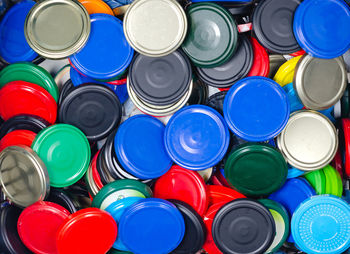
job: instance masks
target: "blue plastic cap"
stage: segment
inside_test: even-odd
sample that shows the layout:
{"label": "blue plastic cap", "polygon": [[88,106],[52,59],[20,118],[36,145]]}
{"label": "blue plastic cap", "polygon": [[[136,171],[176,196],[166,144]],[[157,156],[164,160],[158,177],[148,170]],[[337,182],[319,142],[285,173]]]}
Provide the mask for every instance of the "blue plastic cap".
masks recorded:
{"label": "blue plastic cap", "polygon": [[164,144],[164,137],[165,125],[155,118],[147,115],[137,115],[128,119],[119,127],[114,141],[115,151],[119,162],[126,171],[138,178],[143,179],[152,179],[157,178],[166,173],[171,167],[173,162],[166,152]]}
{"label": "blue plastic cap", "polygon": [[91,29],[90,36],[84,48],[77,53],[71,56],[70,60],[80,73],[95,79],[104,80],[112,79],[123,73],[130,64],[135,50],[131,48],[126,39],[123,30],[123,23],[117,18],[107,14],[90,14],[91,24]]}
{"label": "blue plastic cap", "polygon": [[304,0],[297,9],[294,15],[293,29],[295,37],[301,47],[309,54],[314,57],[330,59],[338,57],[344,54],[350,47],[350,8],[344,0]]}
{"label": "blue plastic cap", "polygon": [[290,113],[292,113],[299,110],[303,109],[304,106],[300,100],[294,89],[293,84],[294,83],[290,83],[286,85],[283,88],[287,95],[290,106]]}
{"label": "blue plastic cap", "polygon": [[33,1],[24,1],[15,5],[7,12],[3,18],[0,23],[0,54],[4,60],[9,63],[13,63],[23,61],[31,61],[35,59],[38,55],[29,45],[26,40],[24,33],[24,26],[26,17],[32,7],[34,6],[35,2]]}
{"label": "blue plastic cap", "polygon": [[185,225],[184,220],[179,210],[171,203],[165,200],[154,198],[148,198],[134,204],[127,208],[120,219],[119,228],[119,234],[123,243],[134,253],[151,254],[162,254],[169,253],[175,249],[181,242],[183,238],[185,230]]}
{"label": "blue plastic cap", "polygon": [[305,175],[305,172],[290,166],[289,165],[287,179],[295,178],[303,175],[304,173]]}
{"label": "blue plastic cap", "polygon": [[168,153],[175,163],[187,169],[194,170],[203,170],[212,167],[221,161],[225,155],[229,146],[230,136],[228,128],[222,116],[216,111],[208,106],[198,105],[194,105],[185,107],[174,114],[167,124],[165,132],[165,145]]}
{"label": "blue plastic cap", "polygon": [[323,195],[321,196],[315,196],[304,201],[296,210],[292,218],[291,224],[292,234],[295,242],[301,250],[307,253],[332,254],[342,253],[350,247],[350,205],[343,200],[337,197],[329,195]]}
{"label": "blue plastic cap", "polygon": [[239,81],[232,86],[226,96],[224,102],[224,117],[230,129],[238,136],[248,141],[259,142],[268,140],[277,136],[284,128],[288,121],[290,112],[290,108],[287,96],[283,88],[274,81],[264,77],[248,77]]}

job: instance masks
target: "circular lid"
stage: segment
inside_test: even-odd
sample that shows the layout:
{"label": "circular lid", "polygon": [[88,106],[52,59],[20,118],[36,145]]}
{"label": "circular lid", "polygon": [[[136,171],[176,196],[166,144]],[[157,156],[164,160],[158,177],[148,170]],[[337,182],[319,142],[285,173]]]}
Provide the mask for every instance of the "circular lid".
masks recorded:
{"label": "circular lid", "polygon": [[[115,202],[108,206],[105,211],[109,213],[114,219],[118,224],[119,222],[121,217],[128,207],[129,207],[135,203],[140,201],[144,198],[140,197],[129,197],[122,199]],[[116,240],[113,245],[113,248],[120,250],[126,251],[130,251],[129,250],[120,239],[120,235],[119,234]]]}
{"label": "circular lid", "polygon": [[323,110],[332,106],[342,98],[347,86],[347,74],[342,57],[331,59],[321,59],[312,57],[308,55],[304,55],[299,61],[296,67],[295,72],[294,80],[293,82],[294,88],[303,104],[306,108],[317,110]]}
{"label": "circular lid", "polygon": [[270,71],[269,72],[268,77],[272,79],[275,75],[279,68],[287,61],[283,56],[283,55],[274,54],[270,54],[269,56],[269,60],[270,62],[269,67]]}
{"label": "circular lid", "polygon": [[250,40],[253,48],[254,57],[252,66],[247,76],[259,76],[268,77],[270,69],[270,63],[269,56],[265,48],[259,44],[259,43],[256,39],[252,37]]}
{"label": "circular lid", "polygon": [[17,227],[17,222],[20,215],[23,210],[13,205],[7,205],[0,209],[0,246],[1,250],[5,253],[12,254],[19,254],[17,253],[25,254],[29,254],[31,253],[25,246],[22,242],[18,234]]}
{"label": "circular lid", "polygon": [[92,78],[104,80],[114,78],[123,73],[130,63],[132,59],[134,52],[127,42],[124,35],[123,30],[122,22],[115,17],[107,14],[93,14],[91,17],[91,32],[86,45],[81,50],[70,57],[70,61],[79,72]]}
{"label": "circular lid", "polygon": [[137,197],[148,198],[152,197],[152,191],[147,185],[136,180],[128,179],[120,179],[122,180],[117,180],[106,185],[100,190],[93,200],[92,205],[93,207],[97,207],[102,209],[106,209],[109,205],[116,201],[120,200],[127,197]]}
{"label": "circular lid", "polygon": [[25,19],[28,13],[35,3],[34,1],[23,1],[25,2],[20,2],[7,11],[5,15],[2,19],[0,23],[0,54],[3,59],[9,63],[12,63],[20,61],[32,61],[38,56],[36,52],[31,49],[26,40],[24,34],[24,27]]}
{"label": "circular lid", "polygon": [[211,68],[212,67],[216,67],[221,65],[231,58],[237,47],[238,33],[237,26],[231,14],[224,8],[214,3],[208,2],[193,4],[187,8],[187,16],[190,26],[186,39],[182,45],[182,48],[196,66]]}
{"label": "circular lid", "polygon": [[244,198],[246,197],[242,194],[233,189],[224,186],[216,185],[207,185],[206,187],[209,200],[209,206],[210,206],[217,203],[223,202],[227,202],[240,198]]}
{"label": "circular lid", "polygon": [[315,190],[317,195],[327,194],[326,193],[326,177],[324,172],[321,168],[320,170],[318,170],[305,174],[305,178],[311,185]]}
{"label": "circular lid", "polygon": [[293,19],[294,13],[301,1],[299,0],[265,0],[259,2],[253,13],[253,30],[255,35],[261,44],[270,51],[282,54],[288,54],[299,50],[300,47],[293,34]]}
{"label": "circular lid", "polygon": [[57,234],[56,239],[58,253],[62,254],[81,253],[106,253],[111,248],[117,237],[117,225],[112,216],[106,212],[96,208],[85,208],[69,216],[60,227]]}
{"label": "circular lid", "polygon": [[298,62],[302,56],[297,56],[299,57],[294,57],[283,64],[281,66],[276,73],[273,79],[275,81],[280,85],[283,87],[284,86],[293,82],[294,74],[296,66]]}
{"label": "circular lid", "polygon": [[129,69],[129,81],[133,90],[140,99],[147,103],[164,106],[176,103],[188,91],[192,78],[192,70],[190,62],[186,56],[182,51],[176,51],[166,56],[160,57],[150,57],[139,54],[135,57]]}
{"label": "circular lid", "polygon": [[193,207],[200,216],[203,216],[206,211],[208,207],[208,199],[206,190],[206,186],[204,181],[198,173],[193,171],[182,168],[180,166],[174,165],[167,173],[159,178],[156,182],[153,189],[154,191],[154,197],[164,199],[176,199],[185,202]]}
{"label": "circular lid", "polygon": [[[328,0],[320,2],[317,0],[311,0],[309,1],[303,1],[297,9],[294,15],[293,28],[295,36],[299,44],[309,55],[320,58],[335,58],[345,53],[350,47],[350,30],[348,28],[350,24],[350,9],[345,1],[332,0]],[[328,10],[332,10],[332,15],[324,15],[330,11]],[[340,34],[339,31],[343,31]]]}
{"label": "circular lid", "polygon": [[118,160],[124,169],[131,174],[141,179],[149,179],[156,178],[164,174],[170,169],[172,162],[165,149],[164,144],[164,134],[165,126],[157,119],[153,117],[145,115],[137,115],[126,120],[119,128],[115,137],[114,144],[115,150]]}
{"label": "circular lid", "polygon": [[249,253],[254,254],[263,253],[270,247],[275,235],[275,227],[274,220],[271,214],[263,205],[256,201],[247,199],[238,199],[224,205],[216,214],[212,226],[212,232],[214,241],[219,249],[224,253],[230,254],[243,253]]}
{"label": "circular lid", "polygon": [[322,114],[315,111],[305,110],[299,111],[292,113],[285,128],[277,139],[278,148],[279,148],[289,164],[296,168],[305,171],[310,171],[319,169],[329,164],[336,152],[338,147],[338,143],[337,132],[334,126],[330,120]]}
{"label": "circular lid", "polygon": [[175,163],[185,168],[193,170],[202,170],[213,166],[220,162],[225,155],[228,148],[230,138],[229,131],[223,118],[218,112],[207,106],[199,105],[191,105],[193,106],[188,106],[176,112],[172,117],[166,126],[164,139],[166,149],[169,155]]}
{"label": "circular lid", "polygon": [[280,249],[280,248],[287,239],[289,233],[290,227],[289,217],[287,212],[285,208],[280,204],[272,200],[266,199],[260,199],[262,200],[257,200],[261,203],[267,208],[268,208],[273,217],[275,224],[275,228],[276,234],[273,241],[271,245],[265,253],[274,253]]}
{"label": "circular lid", "polygon": [[[103,160],[104,147],[102,147],[99,154],[96,159],[96,169],[100,177],[102,183],[105,185],[115,180],[111,174],[109,172]],[[91,165],[91,173],[93,177],[92,170],[92,163]]]}
{"label": "circular lid", "polygon": [[283,88],[287,95],[290,106],[290,112],[292,113],[296,111],[300,110],[304,108],[304,106],[300,100],[293,86],[293,83],[286,84]]}
{"label": "circular lid", "polygon": [[51,188],[50,191],[49,195],[45,200],[50,202],[55,203],[63,207],[69,211],[70,213],[74,213],[78,210],[77,209],[71,199],[64,190],[56,188]]}
{"label": "circular lid", "polygon": [[264,141],[276,137],[283,129],[287,123],[290,112],[290,108],[286,94],[282,88],[277,83],[270,79],[263,77],[248,77],[237,82],[229,91],[225,98],[224,105],[224,117],[230,129],[239,137],[249,141]]}
{"label": "circular lid", "polygon": [[229,60],[222,64],[217,67],[211,68],[206,68],[196,67],[196,71],[198,76],[202,81],[208,85],[219,88],[231,86],[237,81],[242,78],[246,76],[251,68],[253,61],[253,49],[249,40],[246,36],[240,36],[239,44],[235,53]]}
{"label": "circular lid", "polygon": [[50,74],[43,68],[34,64],[27,62],[19,63],[12,64],[3,69],[0,73],[0,88],[6,84],[10,82],[19,80],[28,82],[36,84],[47,90],[56,101],[58,100],[59,92],[56,84],[54,80]]}
{"label": "circular lid", "polygon": [[18,115],[9,119],[1,125],[0,130],[0,138],[3,138],[3,136],[15,130],[28,130],[37,133],[43,129],[49,126],[49,123],[45,120],[44,119],[37,116],[31,115]]}
{"label": "circular lid", "polygon": [[215,93],[208,98],[205,104],[206,105],[214,109],[220,113],[222,116],[223,114],[223,110],[224,100],[227,93],[227,91],[220,91],[222,92]]}
{"label": "circular lid", "polygon": [[77,87],[73,90],[64,98],[59,110],[59,118],[61,122],[74,125],[84,132],[84,133],[90,141],[100,140],[106,137],[119,125],[122,114],[122,107],[118,98],[110,89],[102,85],[94,84],[88,84]]}
{"label": "circular lid", "polygon": [[187,103],[190,105],[199,104],[205,104],[205,102],[208,98],[209,91],[208,87],[205,83],[198,79],[197,80],[194,76],[193,85],[193,89],[190,97]]}
{"label": "circular lid", "polygon": [[292,233],[296,243],[301,250],[307,253],[324,253],[331,254],[342,253],[350,247],[350,205],[341,199],[333,196],[317,196],[309,199],[302,203],[295,212],[292,219],[291,224]]}
{"label": "circular lid", "polygon": [[[90,30],[90,19],[87,10],[78,1],[62,0],[47,1],[43,0],[37,3],[30,11],[26,18],[24,30],[26,39],[31,48],[46,58],[57,59],[61,59],[67,57],[83,48],[89,38]],[[60,28],[58,29],[51,29],[53,28]]]}
{"label": "circular lid", "polygon": [[60,105],[61,107],[63,101],[68,94],[74,89],[74,87],[73,83],[71,79],[68,80],[64,83],[60,92],[59,98],[57,103],[59,108],[60,108]]}
{"label": "circular lid", "polygon": [[19,235],[24,244],[32,251],[39,254],[54,254],[58,253],[56,243],[56,236],[58,229],[64,221],[70,214],[65,208],[61,206],[54,203],[41,201],[34,204],[26,208],[21,214],[18,220],[17,226]]}
{"label": "circular lid", "polygon": [[28,130],[15,130],[7,134],[1,139],[0,140],[0,152],[4,149],[9,146],[20,145],[24,145],[30,147],[31,147],[33,140],[35,139],[36,133],[33,132]]}
{"label": "circular lid", "polygon": [[50,186],[48,173],[45,164],[33,150],[28,147],[22,146],[11,146],[4,149],[0,154],[0,183],[2,187],[2,190],[7,197],[15,204],[21,207],[26,207],[40,200],[43,200],[49,192]]}
{"label": "circular lid", "polygon": [[344,138],[344,148],[345,146],[344,153],[345,160],[344,164],[345,168],[345,172],[346,176],[350,177],[350,150],[349,146],[350,142],[350,119],[346,118],[344,118],[342,119],[342,123]]}
{"label": "circular lid", "polygon": [[327,165],[327,166],[323,168],[323,170],[325,177],[325,192],[321,194],[330,194],[335,196],[342,197],[343,191],[343,187],[342,180],[339,174],[331,165]]}
{"label": "circular lid", "polygon": [[102,150],[102,149],[98,151],[93,158],[90,164],[92,177],[93,177],[93,180],[98,188],[99,189],[100,189],[106,184],[104,183],[103,182],[103,178],[101,173],[100,172],[101,169],[97,169],[100,167],[97,167],[97,160],[99,157],[99,155]]}
{"label": "circular lid", "polygon": [[[124,212],[120,220],[119,225],[120,236],[123,243],[134,253],[155,254],[170,253],[180,244],[184,236],[185,230],[185,223],[182,215],[176,206],[167,201],[161,199],[152,198],[142,200],[132,205]],[[139,230],[141,229],[148,229],[146,230]]]}
{"label": "circular lid", "polygon": [[172,253],[177,254],[181,254],[196,253],[201,250],[206,238],[206,228],[202,218],[190,205],[184,202],[177,200],[171,199],[170,202],[174,204],[181,213],[184,219],[185,225],[185,233],[183,239],[180,244]]}
{"label": "circular lid", "polygon": [[84,6],[87,11],[89,15],[99,13],[103,13],[108,14],[114,16],[114,14],[112,10],[104,1],[100,0],[79,0],[80,3]]}
{"label": "circular lid", "polygon": [[90,160],[90,145],[84,134],[77,128],[71,125],[63,124],[56,124],[40,132],[36,137],[32,145],[33,150],[37,153],[44,162],[47,167],[50,178],[51,187],[64,187],[69,186],[75,183],[84,175],[88,168]]}
{"label": "circular lid", "polygon": [[209,167],[211,168],[208,168],[204,170],[197,171],[198,174],[199,172],[199,174],[203,179],[206,184],[211,178],[214,172],[214,168],[213,167]]}
{"label": "circular lid", "polygon": [[124,16],[124,30],[126,38],[130,45],[138,52],[144,55],[158,57],[167,55],[175,51],[181,45],[185,38],[187,30],[187,21],[185,13],[179,3],[174,0],[140,0],[132,3]]}
{"label": "circular lid", "polygon": [[36,115],[43,118],[52,124],[55,123],[57,115],[57,105],[55,101],[51,95],[47,91],[41,87],[35,84],[23,81],[12,81],[2,88],[0,90],[0,115],[5,121],[14,116],[24,114],[29,114]]}
{"label": "circular lid", "polygon": [[247,144],[242,145],[230,154],[225,164],[225,176],[232,186],[243,194],[254,196],[267,195],[279,189],[285,182],[287,175],[287,164],[280,152],[276,149],[268,145],[247,143]]}
{"label": "circular lid", "polygon": [[58,87],[59,91],[62,91],[62,88],[65,83],[70,79],[70,71],[71,67],[70,64],[68,64],[64,66],[58,71],[57,72],[55,76],[54,75],[54,80]]}

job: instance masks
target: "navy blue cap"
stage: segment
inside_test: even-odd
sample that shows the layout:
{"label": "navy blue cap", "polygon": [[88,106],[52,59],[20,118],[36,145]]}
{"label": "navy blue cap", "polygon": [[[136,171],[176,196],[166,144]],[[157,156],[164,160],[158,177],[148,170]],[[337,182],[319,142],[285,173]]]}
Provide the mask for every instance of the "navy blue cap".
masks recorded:
{"label": "navy blue cap", "polygon": [[77,53],[71,56],[70,60],[80,73],[95,79],[104,80],[112,79],[123,73],[129,65],[132,59],[134,52],[126,40],[123,30],[123,24],[119,19],[111,15],[105,14],[90,14],[91,24],[91,29],[90,36],[84,48]]}
{"label": "navy blue cap", "polygon": [[350,8],[344,0],[304,0],[297,9],[294,15],[293,29],[295,37],[302,48],[310,55],[314,57],[330,59],[331,58],[335,58],[345,53],[350,47]]}
{"label": "navy blue cap", "polygon": [[115,151],[118,161],[125,170],[131,174],[141,179],[151,179],[159,177],[167,172],[172,165],[171,159],[166,152],[164,144],[164,136],[165,126],[157,119],[151,116],[145,115],[136,115],[126,120],[118,129],[114,142]]}
{"label": "navy blue cap", "polygon": [[179,210],[171,203],[162,199],[152,198],[148,198],[131,205],[123,214],[120,220],[118,231],[122,241],[133,253],[152,254],[160,254],[169,253],[175,249],[181,242],[183,238],[185,230],[185,225],[184,220]]}
{"label": "navy blue cap", "polygon": [[207,106],[199,105],[191,105],[193,106],[188,106],[176,112],[167,124],[165,132],[165,145],[168,153],[175,163],[187,169],[196,170],[203,170],[212,167],[222,160],[227,151],[230,140],[230,136],[228,128],[222,116],[215,110]]}
{"label": "navy blue cap", "polygon": [[290,108],[287,96],[283,88],[274,81],[264,77],[248,77],[236,82],[231,88],[225,98],[224,105],[224,116],[227,123],[232,132],[241,138],[250,141],[259,142],[268,140],[277,136],[284,128],[288,121],[290,112]]}
{"label": "navy blue cap", "polygon": [[13,6],[5,15],[1,21],[0,26],[0,54],[3,59],[9,63],[13,63],[21,61],[31,61],[35,59],[38,55],[29,45],[26,40],[24,33],[24,25],[26,17],[32,7],[34,6],[35,2],[30,0],[21,2]]}

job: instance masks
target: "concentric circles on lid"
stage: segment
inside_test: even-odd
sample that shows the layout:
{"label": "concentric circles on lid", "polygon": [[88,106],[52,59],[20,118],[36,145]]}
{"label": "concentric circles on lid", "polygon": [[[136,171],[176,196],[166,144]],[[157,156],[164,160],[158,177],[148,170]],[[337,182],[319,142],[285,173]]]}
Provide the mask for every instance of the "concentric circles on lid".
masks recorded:
{"label": "concentric circles on lid", "polygon": [[206,68],[196,67],[196,72],[199,78],[206,84],[211,86],[220,88],[232,86],[235,82],[247,75],[253,63],[253,49],[251,44],[249,40],[246,36],[240,36],[238,45],[235,53],[229,60],[222,64],[216,67],[212,68]]}
{"label": "concentric circles on lid", "polygon": [[142,0],[133,2],[127,11],[124,17],[124,30],[126,38],[130,45],[138,52],[144,55],[155,57],[165,56],[173,52],[180,47],[185,38],[187,31],[187,21],[186,16],[180,4],[174,0]]}
{"label": "concentric circles on lid", "polygon": [[241,138],[250,141],[265,141],[275,137],[281,132],[287,123],[289,117],[290,109],[286,94],[282,88],[277,83],[270,79],[263,77],[248,77],[237,82],[229,91],[225,98],[224,105],[224,117],[229,127],[233,132],[235,134]]}
{"label": "concentric circles on lid", "polygon": [[299,57],[294,57],[283,64],[280,67],[274,76],[273,79],[275,81],[282,87],[293,82],[294,75],[296,66],[298,62],[302,56],[297,56]]}
{"label": "concentric circles on lid", "polygon": [[56,239],[58,253],[62,254],[81,253],[106,253],[112,246],[117,236],[117,225],[111,215],[106,212],[96,208],[85,208],[69,216],[60,227]]}
{"label": "concentric circles on lid", "polygon": [[300,47],[293,34],[293,19],[294,13],[301,1],[299,0],[265,0],[259,2],[253,13],[253,30],[259,42],[266,48],[275,53],[286,54],[292,53],[298,51]]}
{"label": "concentric circles on lid", "polygon": [[167,172],[170,168],[172,164],[171,158],[169,156],[166,152],[164,144],[164,136],[165,126],[158,119],[145,115],[138,115],[130,118],[123,123],[119,128],[115,137],[114,146],[118,160],[125,170],[137,177],[141,179],[150,179],[159,177]]}
{"label": "concentric circles on lid", "polygon": [[200,216],[203,216],[206,211],[208,207],[208,199],[206,190],[206,186],[204,181],[198,173],[193,171],[182,168],[180,166],[174,165],[167,173],[159,178],[156,182],[154,186],[154,197],[164,199],[174,199],[179,200],[185,202],[193,207]]}
{"label": "concentric circles on lid", "polygon": [[253,48],[253,52],[254,56],[253,63],[250,70],[247,75],[248,76],[259,76],[268,77],[270,69],[270,63],[269,56],[265,48],[261,45],[259,43],[256,39],[252,37],[250,40]]}
{"label": "concentric circles on lid", "polygon": [[[90,18],[88,13],[86,10],[78,1],[62,0],[49,1],[41,0],[32,8],[26,18],[24,31],[26,39],[31,48],[39,54],[46,58],[57,59],[61,59],[70,56],[82,48],[86,43],[90,34]],[[52,29],[58,27],[61,29]]]}
{"label": "concentric circles on lid", "polygon": [[[348,28],[350,25],[350,8],[345,1],[333,0],[327,0],[320,2],[317,0],[310,0],[301,2],[294,15],[293,28],[295,37],[301,47],[310,55],[314,57],[330,59],[338,57],[345,53],[350,47],[350,31]],[[332,15],[328,15],[330,10],[331,10]]]}
{"label": "concentric circles on lid", "polygon": [[9,63],[12,63],[22,61],[32,61],[38,56],[36,52],[31,49],[26,40],[24,34],[24,25],[25,19],[28,13],[35,3],[34,1],[23,1],[25,2],[20,2],[8,10],[5,15],[2,19],[0,23],[0,55],[3,59]]}
{"label": "concentric circles on lid", "polygon": [[347,86],[347,74],[342,57],[331,59],[321,59],[312,57],[308,55],[304,55],[299,61],[295,70],[293,85],[301,101],[306,108],[317,110],[323,110],[332,106],[342,98]]}
{"label": "concentric circles on lid", "polygon": [[98,80],[106,80],[115,79],[124,72],[131,62],[134,52],[133,50],[127,42],[123,30],[123,26],[121,21],[115,17],[107,14],[91,14],[91,32],[88,40],[85,46],[79,51],[70,57],[71,62],[78,71],[85,75]]}
{"label": "concentric circles on lid", "polygon": [[28,147],[22,146],[11,146],[4,149],[0,154],[0,184],[5,195],[15,204],[21,207],[26,207],[40,200],[43,200],[49,192],[50,186],[49,177],[46,166],[34,151]]}
{"label": "concentric circles on lid", "polygon": [[182,46],[182,48],[196,66],[210,68],[219,66],[223,64],[231,58],[237,47],[238,33],[235,21],[233,19],[232,15],[224,8],[214,3],[206,2],[204,3],[200,3],[192,4],[187,10],[187,15],[190,26],[187,36]]}
{"label": "concentric circles on lid", "polygon": [[3,138],[0,139],[0,152],[4,149],[9,146],[22,145],[24,145],[30,147],[34,139],[35,139],[36,133],[33,132],[29,130],[15,130],[11,132],[6,134]]}
{"label": "concentric circles on lid", "polygon": [[115,93],[105,86],[91,83],[77,87],[73,90],[64,98],[59,110],[59,121],[65,123],[74,125],[84,132],[84,133],[90,141],[100,140],[106,137],[119,125],[122,114],[122,107],[118,98]]}
{"label": "concentric circles on lid", "polygon": [[230,254],[245,253],[249,253],[253,254],[264,253],[270,246],[273,240],[275,233],[275,227],[274,220],[270,212],[263,205],[256,201],[247,199],[238,199],[224,205],[216,214],[212,226],[212,232],[214,241],[219,249],[224,253]]}
{"label": "concentric circles on lid", "polygon": [[222,116],[216,111],[209,107],[201,105],[192,105],[184,108],[176,112],[167,124],[164,135],[165,147],[167,152],[174,162],[182,167],[193,170],[202,170],[216,165],[225,155],[229,145],[230,137],[228,128]]}
{"label": "concentric circles on lid", "polygon": [[34,204],[24,209],[19,218],[17,226],[19,235],[24,244],[32,251],[39,254],[52,254],[57,253],[56,240],[56,236],[58,229],[65,220],[70,214],[65,208],[59,205],[54,203],[41,201]]}
{"label": "concentric circles on lid", "polygon": [[242,145],[230,154],[225,164],[225,176],[231,185],[244,195],[255,196],[268,195],[277,190],[284,184],[287,176],[287,165],[281,153],[276,149],[268,145],[262,144],[247,143],[247,144]]}
{"label": "concentric circles on lid", "polygon": [[325,116],[315,111],[307,110],[303,110],[292,113],[286,126],[277,139],[277,144],[282,153],[285,157],[288,163],[294,167],[304,171],[311,171],[319,169],[329,164],[335,155],[338,145],[337,131],[331,121]]}
{"label": "concentric circles on lid", "polygon": [[103,13],[108,14],[114,16],[114,14],[112,10],[104,1],[100,0],[79,0],[79,1],[86,9],[89,15],[99,13]]}
{"label": "concentric circles on lid", "polygon": [[56,124],[41,131],[36,137],[32,145],[33,150],[35,151],[44,162],[47,167],[50,178],[50,184],[54,187],[64,187],[72,185],[79,180],[84,175],[88,168],[90,160],[90,145],[85,135],[77,128],[71,125],[63,124]]}
{"label": "concentric circles on lid", "polygon": [[123,214],[119,223],[119,231],[122,242],[134,253],[140,253],[159,254],[172,252],[182,241],[185,231],[185,225],[183,217],[176,206],[165,200],[153,198],[150,198],[139,201],[128,208]]}
{"label": "concentric circles on lid", "polygon": [[178,50],[166,56],[154,58],[155,57],[150,57],[139,54],[135,57],[129,69],[129,82],[133,90],[140,99],[147,103],[164,106],[175,103],[188,91],[192,78],[192,71],[191,64],[186,55],[182,51]]}
{"label": "concentric circles on lid", "polygon": [[291,223],[292,234],[298,247],[303,251],[307,253],[324,253],[331,254],[342,253],[350,247],[350,205],[343,200],[334,196],[316,196],[304,201],[298,208],[293,215]]}

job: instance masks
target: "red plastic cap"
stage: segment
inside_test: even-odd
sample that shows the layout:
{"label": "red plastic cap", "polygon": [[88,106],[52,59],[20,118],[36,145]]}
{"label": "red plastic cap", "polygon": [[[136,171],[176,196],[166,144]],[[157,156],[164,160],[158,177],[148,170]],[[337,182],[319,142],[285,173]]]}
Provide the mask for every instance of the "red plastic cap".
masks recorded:
{"label": "red plastic cap", "polygon": [[26,146],[31,147],[32,143],[36,136],[36,133],[33,132],[28,130],[15,130],[5,135],[0,141],[0,152],[4,149],[9,146],[21,145],[25,145]]}
{"label": "red plastic cap", "polygon": [[261,45],[259,43],[255,38],[251,38],[251,43],[253,48],[254,58],[252,66],[248,74],[247,73],[247,77],[254,76],[260,76],[267,77],[269,73],[270,69],[269,57],[265,48]]}
{"label": "red plastic cap", "polygon": [[210,206],[217,203],[225,202],[229,202],[238,198],[247,198],[242,194],[233,189],[227,187],[216,185],[209,185],[207,186],[207,190],[209,201],[209,206]]}

